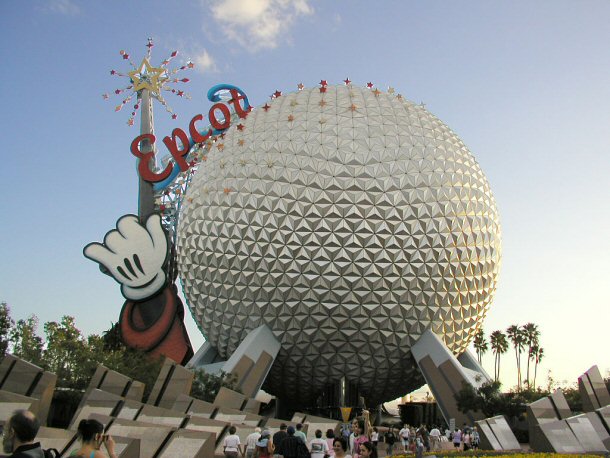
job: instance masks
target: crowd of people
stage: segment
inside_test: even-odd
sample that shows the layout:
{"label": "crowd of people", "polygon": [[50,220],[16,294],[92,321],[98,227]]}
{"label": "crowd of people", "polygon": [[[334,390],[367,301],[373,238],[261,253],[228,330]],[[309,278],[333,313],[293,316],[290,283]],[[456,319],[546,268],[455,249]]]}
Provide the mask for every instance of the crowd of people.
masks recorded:
{"label": "crowd of people", "polygon": [[320,430],[316,430],[312,439],[308,441],[304,432],[302,423],[294,427],[281,424],[279,431],[272,435],[268,430],[261,431],[259,427],[246,438],[246,442],[242,448],[233,426],[225,441],[225,458],[237,458],[239,453],[245,458],[378,458],[379,443],[386,443],[385,455],[413,454],[417,457],[423,456],[424,451],[433,451],[443,449],[443,443],[465,450],[478,448],[480,437],[476,427],[471,428],[465,425],[452,431],[435,426],[429,429],[424,424],[417,428],[406,424],[400,429],[391,427],[379,429],[371,426],[366,410],[363,416],[356,418],[349,424],[345,424],[336,437],[333,429],[327,430],[325,434]]}
{"label": "crowd of people", "polygon": [[[386,455],[405,454],[415,454],[416,458],[423,456],[424,451],[433,451],[441,449],[443,442],[452,443],[455,448],[466,450],[475,450],[479,447],[480,437],[476,426],[471,428],[464,424],[461,429],[441,432],[441,428],[434,426],[429,431],[423,424],[418,428],[405,424],[398,432],[391,426],[383,433],[376,427],[372,427],[369,421],[368,412],[364,411],[362,417],[355,418],[350,425],[345,425],[336,437],[334,429],[327,429],[324,438],[321,430],[316,430],[312,439],[308,441],[300,423],[293,427],[282,423],[279,430],[275,434],[257,427],[242,444],[235,425],[230,426],[228,433],[223,442],[223,452],[227,458],[378,458],[378,444],[383,441],[386,445]],[[31,411],[17,410],[4,426],[3,437],[4,453],[11,453],[10,458],[44,458],[48,456],[36,440],[40,424]],[[104,426],[95,419],[81,421],[77,427],[81,445],[69,456],[83,458],[115,458],[115,443],[111,436],[104,434]],[[102,452],[102,445],[107,450],[107,455]]]}

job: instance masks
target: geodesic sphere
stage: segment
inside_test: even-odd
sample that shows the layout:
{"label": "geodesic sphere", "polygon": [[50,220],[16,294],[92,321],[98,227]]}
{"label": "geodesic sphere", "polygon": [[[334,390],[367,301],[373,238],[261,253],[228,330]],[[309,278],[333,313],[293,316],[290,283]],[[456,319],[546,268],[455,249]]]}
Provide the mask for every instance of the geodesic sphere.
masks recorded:
{"label": "geodesic sphere", "polygon": [[455,354],[462,353],[484,318],[495,290],[500,260],[500,228],[496,206],[487,181],[478,164],[458,137],[427,110],[395,95],[352,86],[328,86],[325,93],[316,88],[283,95],[249,114],[239,130],[234,125],[213,147],[195,175],[183,202],[177,238],[179,272],[188,304],[203,333],[223,357],[229,357],[249,331],[266,323],[281,343],[281,350],[263,388],[297,405],[311,405],[324,390],[345,376],[346,382],[357,387],[369,405],[397,398],[424,383],[409,350],[424,330],[432,328]]}

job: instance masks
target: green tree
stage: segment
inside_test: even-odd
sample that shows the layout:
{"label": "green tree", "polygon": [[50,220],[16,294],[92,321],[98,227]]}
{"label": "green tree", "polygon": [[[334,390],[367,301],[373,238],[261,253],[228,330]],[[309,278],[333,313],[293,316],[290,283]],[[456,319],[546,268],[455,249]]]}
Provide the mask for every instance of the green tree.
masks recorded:
{"label": "green tree", "polygon": [[225,387],[235,391],[240,391],[236,388],[237,377],[233,374],[228,373],[221,371],[217,374],[211,374],[201,369],[195,370],[193,383],[191,391],[191,396],[208,402],[213,402],[221,387]]}
{"label": "green tree", "polygon": [[1,302],[0,305],[0,357],[4,356],[9,348],[10,339],[10,335],[11,331],[15,324],[10,315],[10,308],[6,302]]}
{"label": "green tree", "polygon": [[490,336],[490,344],[492,351],[495,355],[494,368],[494,380],[498,382],[500,375],[500,369],[501,355],[507,352],[508,348],[508,342],[504,333],[499,330],[495,330]]}
{"label": "green tree", "polygon": [[506,335],[513,345],[515,352],[516,361],[517,369],[517,387],[520,391],[522,385],[521,366],[521,354],[524,348],[525,340],[525,336],[521,329],[518,325],[510,325],[506,331]]}
{"label": "green tree", "polygon": [[528,347],[527,354],[528,355],[526,377],[526,382],[529,389],[530,385],[530,361],[532,361],[532,347],[538,345],[539,341],[540,332],[537,325],[530,322],[525,324],[522,328],[525,338],[525,343]]}
{"label": "green tree", "polygon": [[43,367],[43,339],[37,335],[38,319],[34,314],[26,319],[21,319],[16,322],[10,333],[10,350],[12,354],[33,364]]}
{"label": "green tree", "polygon": [[91,357],[87,342],[75,324],[74,318],[70,316],[63,316],[60,322],[47,322],[44,326],[46,338],[46,346],[43,357],[45,369],[56,374],[58,378],[58,386],[79,389],[84,389],[87,385],[95,367],[96,363]]}
{"label": "green tree", "polygon": [[540,362],[544,356],[544,350],[540,345],[536,344],[532,349],[533,357],[535,363],[534,370],[533,385],[533,389],[536,390],[536,385],[537,369]]}
{"label": "green tree", "polygon": [[482,355],[488,351],[488,344],[485,337],[483,329],[479,328],[475,334],[474,341],[473,345],[477,353],[478,361],[480,364],[482,361]]}

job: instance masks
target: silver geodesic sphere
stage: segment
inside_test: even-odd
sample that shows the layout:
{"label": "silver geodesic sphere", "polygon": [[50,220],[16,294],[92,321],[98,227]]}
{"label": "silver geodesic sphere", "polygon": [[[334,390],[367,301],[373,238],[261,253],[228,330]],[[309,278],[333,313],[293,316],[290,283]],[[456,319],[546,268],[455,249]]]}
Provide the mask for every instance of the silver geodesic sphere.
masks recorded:
{"label": "silver geodesic sphere", "polygon": [[267,323],[283,346],[263,388],[299,405],[310,405],[323,390],[343,377],[357,386],[369,405],[397,398],[424,383],[409,350],[424,330],[432,328],[455,354],[462,352],[483,320],[495,291],[501,254],[499,217],[487,180],[470,152],[456,135],[428,111],[395,95],[348,85],[303,90],[276,98],[229,130],[197,172],[185,198],[178,229],[178,263],[184,291],[194,317],[207,339],[227,358],[250,330]]}

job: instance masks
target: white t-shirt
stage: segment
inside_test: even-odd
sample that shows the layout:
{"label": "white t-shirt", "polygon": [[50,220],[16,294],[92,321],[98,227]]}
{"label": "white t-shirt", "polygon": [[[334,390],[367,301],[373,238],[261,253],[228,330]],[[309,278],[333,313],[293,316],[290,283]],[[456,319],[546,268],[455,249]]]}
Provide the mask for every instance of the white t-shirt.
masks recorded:
{"label": "white t-shirt", "polygon": [[238,436],[234,434],[227,436],[224,440],[224,451],[227,452],[238,452],[239,450],[240,441],[239,436]]}
{"label": "white t-shirt", "polygon": [[408,441],[410,432],[408,428],[403,428],[399,431],[399,435],[402,441]]}
{"label": "white t-shirt", "polygon": [[430,436],[435,437],[440,437],[440,430],[437,428],[433,428],[430,432]]}
{"label": "white t-shirt", "polygon": [[379,433],[375,431],[374,430],[371,434],[371,441],[374,442],[378,442],[379,438]]}
{"label": "white t-shirt", "polygon": [[261,434],[257,432],[252,432],[254,433],[249,434],[246,439],[246,449],[249,450],[254,450],[256,447],[256,442],[260,439],[261,435]]}
{"label": "white t-shirt", "polygon": [[315,438],[310,441],[309,447],[311,454],[311,458],[324,458],[325,454],[327,454],[329,450],[327,440],[320,438]]}

